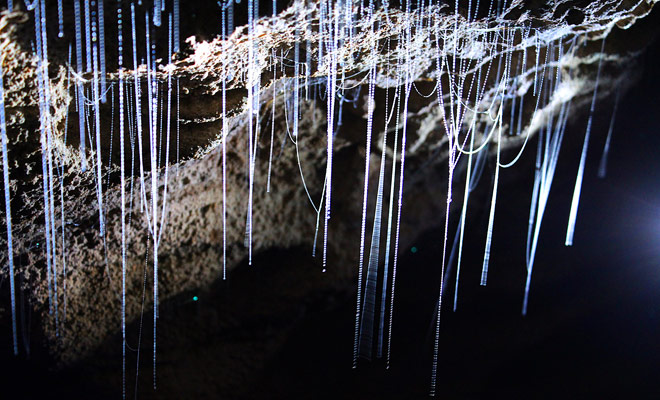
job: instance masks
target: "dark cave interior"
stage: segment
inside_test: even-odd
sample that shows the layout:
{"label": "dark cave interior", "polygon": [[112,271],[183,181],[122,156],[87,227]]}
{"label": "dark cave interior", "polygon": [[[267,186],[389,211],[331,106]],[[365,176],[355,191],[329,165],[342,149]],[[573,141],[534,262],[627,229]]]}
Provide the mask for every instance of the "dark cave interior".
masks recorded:
{"label": "dark cave interior", "polygon": [[[660,194],[660,122],[656,105],[660,103],[660,44],[656,39],[643,56],[643,77],[623,96],[618,113],[606,179],[595,177],[605,137],[599,133],[589,151],[575,245],[565,248],[563,239],[586,115],[579,115],[569,123],[570,141],[562,151],[541,237],[528,316],[519,315],[524,285],[524,251],[534,158],[533,152],[527,152],[516,172],[503,173],[497,215],[488,287],[479,286],[490,189],[484,185],[475,195],[481,204],[470,209],[458,310],[443,307],[438,394],[445,398],[496,398],[500,397],[563,398],[659,398],[660,388],[656,372],[660,370]],[[318,259],[311,258],[311,246],[269,250],[257,255],[249,267],[246,260],[225,280],[173,297],[162,304],[160,314],[158,390],[153,390],[148,336],[142,339],[143,352],[136,391],[136,351],[129,351],[127,391],[141,399],[290,398],[404,399],[427,398],[442,250],[442,227],[419,233],[400,258],[390,368],[380,359],[360,362],[358,369],[350,368],[356,290],[349,281],[341,290],[327,284]],[[30,355],[12,355],[10,321],[0,319],[0,346],[4,372],[0,377],[3,399],[64,398],[118,398],[121,385],[121,336],[113,335],[88,358],[59,370],[44,347],[38,319],[26,306],[21,318],[31,347]],[[593,131],[607,131],[614,98],[599,102]],[[129,346],[138,343],[138,332],[151,330],[151,309],[145,309],[143,327],[138,320],[129,325]],[[447,302],[452,303],[454,270],[448,270]],[[7,280],[1,280],[2,304],[8,304]],[[262,348],[277,346],[276,355],[263,359]],[[487,165],[485,179],[492,178],[492,166]],[[660,9],[648,18],[657,24]],[[455,214],[449,228],[455,230],[457,219]],[[244,376],[255,368],[259,374]]]}

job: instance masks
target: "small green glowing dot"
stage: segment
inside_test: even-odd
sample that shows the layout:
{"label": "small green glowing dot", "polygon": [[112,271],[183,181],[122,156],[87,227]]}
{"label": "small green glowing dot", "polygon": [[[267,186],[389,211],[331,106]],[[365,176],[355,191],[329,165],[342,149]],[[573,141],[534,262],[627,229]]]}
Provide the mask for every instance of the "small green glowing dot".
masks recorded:
{"label": "small green glowing dot", "polygon": [[418,251],[417,247],[412,246],[414,247],[411,248],[411,252],[414,253],[416,253]]}
{"label": "small green glowing dot", "polygon": [[193,296],[193,301],[198,301],[199,297],[198,299],[198,296]]}

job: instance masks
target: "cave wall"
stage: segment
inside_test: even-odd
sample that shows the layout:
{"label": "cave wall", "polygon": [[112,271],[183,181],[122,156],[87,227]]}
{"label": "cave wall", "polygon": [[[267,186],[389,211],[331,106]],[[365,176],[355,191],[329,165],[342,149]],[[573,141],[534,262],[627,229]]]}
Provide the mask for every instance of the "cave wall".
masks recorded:
{"label": "cave wall", "polygon": [[[225,41],[215,33],[204,32],[188,38],[171,66],[160,65],[158,75],[164,91],[169,67],[180,94],[180,111],[171,119],[181,127],[179,147],[172,136],[167,179],[161,169],[157,186],[168,188],[167,221],[159,251],[160,301],[222,279],[225,262],[228,274],[246,258],[245,238],[247,199],[247,87],[259,78],[262,89],[260,107],[261,122],[254,188],[253,252],[313,244],[317,215],[300,180],[301,170],[313,201],[318,203],[323,191],[326,156],[327,109],[319,95],[329,66],[313,64],[311,74],[298,77],[314,83],[311,101],[301,101],[299,133],[296,140],[287,134],[289,106],[295,76],[289,60],[295,40],[318,55],[319,34],[307,21],[317,19],[318,4],[295,2],[274,19],[263,17],[256,23],[256,66],[248,65],[249,42],[247,29],[241,26]],[[14,231],[14,261],[33,309],[39,313],[49,348],[59,362],[71,363],[88,355],[120,327],[121,230],[117,120],[115,99],[102,106],[104,204],[107,228],[105,238],[100,236],[93,169],[81,173],[74,80],[92,78],[87,74],[77,78],[68,62],[68,46],[52,37],[49,71],[55,151],[63,166],[63,204],[55,203],[56,216],[64,207],[67,273],[61,272],[58,298],[62,313],[59,327],[50,313],[44,246],[44,219],[38,97],[36,81],[37,60],[31,49],[34,16],[18,6],[12,13],[3,10],[0,31],[5,87]],[[531,90],[532,70],[516,76],[519,98],[526,98],[525,127],[521,135],[502,138],[501,146],[514,156],[526,138],[537,132],[545,115],[555,114],[563,102],[572,101],[575,118],[584,117],[593,93],[598,62],[603,61],[599,98],[610,97],[615,89],[625,90],[636,78],[636,57],[659,31],[646,25],[636,31],[637,20],[649,14],[655,1],[580,2],[576,1],[532,2],[513,1],[498,22],[486,17],[472,21],[442,5],[427,11],[429,20],[420,28],[419,42],[407,48],[410,69],[407,74],[421,92],[432,92],[438,77],[435,54],[451,53],[451,35],[494,26],[533,28],[535,36],[526,46],[516,41],[510,49],[514,66],[526,55],[528,68],[535,64],[534,43],[540,42],[540,60],[544,60],[549,44],[559,39],[568,44],[558,68],[567,90],[544,107],[535,121]],[[365,149],[365,133],[369,104],[367,73],[375,67],[374,135],[371,144],[370,182],[378,182],[382,134],[385,124],[386,100],[401,83],[399,65],[403,50],[395,45],[405,31],[415,23],[414,14],[394,8],[376,12],[373,32],[369,21],[358,22],[352,40],[336,51],[344,62],[336,74],[346,76],[345,86],[361,87],[354,104],[345,103],[335,142],[332,216],[329,229],[327,273],[335,286],[345,288],[354,284],[357,265]],[[409,132],[403,217],[401,231],[402,247],[418,232],[444,223],[447,154],[443,118],[435,96],[426,97],[412,91],[407,115]],[[133,186],[133,213],[127,236],[127,321],[133,321],[140,316],[145,267],[152,257],[137,176],[129,177],[126,184]],[[223,261],[222,198],[222,140],[227,146],[226,257]],[[266,193],[272,108],[275,122],[270,192]],[[227,88],[227,133],[223,135],[222,84]],[[486,84],[485,99],[496,97],[497,88],[494,76]],[[111,26],[106,41],[109,56],[117,50]],[[147,77],[144,66],[137,71],[125,70],[125,76]],[[432,40],[421,40],[443,31],[441,48]],[[465,58],[483,56],[488,43]],[[448,88],[449,78],[447,73],[440,75],[441,84]],[[117,70],[108,73],[109,82],[117,83]],[[507,52],[486,56],[496,63]],[[154,294],[146,290],[146,306],[152,302]],[[6,266],[8,253],[1,251],[0,262]],[[147,265],[147,286],[151,285],[151,267]],[[147,171],[144,180],[148,187],[153,175]],[[84,154],[91,166],[95,152]],[[376,187],[370,185],[370,198],[375,199]],[[603,54],[600,50],[602,38],[607,37]],[[7,249],[3,233],[0,248]],[[322,228],[316,245],[321,246]]]}

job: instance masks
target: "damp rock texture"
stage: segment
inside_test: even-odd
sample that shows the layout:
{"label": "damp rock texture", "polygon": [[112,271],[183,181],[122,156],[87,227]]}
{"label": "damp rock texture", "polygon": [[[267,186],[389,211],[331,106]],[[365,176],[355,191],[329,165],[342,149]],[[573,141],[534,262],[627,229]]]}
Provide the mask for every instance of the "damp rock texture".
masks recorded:
{"label": "damp rock texture", "polygon": [[[386,120],[390,139],[386,141],[386,170],[391,169],[395,132],[402,132],[403,109],[393,110],[393,99],[411,82],[407,111],[406,178],[401,227],[401,247],[425,229],[443,224],[447,189],[447,146],[451,112],[463,113],[456,135],[486,126],[501,106],[503,116],[501,143],[507,161],[568,101],[574,118],[586,116],[596,81],[597,66],[602,59],[599,100],[628,87],[637,75],[636,60],[660,29],[651,12],[655,1],[513,1],[496,17],[488,17],[486,4],[478,11],[444,5],[415,10],[377,8],[368,18],[356,2],[352,12],[356,14],[349,39],[328,48],[329,39],[319,28],[319,2],[294,2],[275,17],[260,17],[252,33],[240,26],[226,41],[214,31],[189,37],[171,63],[161,61],[157,75],[161,99],[166,99],[168,72],[173,78],[170,138],[160,138],[158,185],[167,202],[158,204],[166,216],[158,253],[159,302],[216,282],[247,259],[246,228],[249,190],[248,89],[259,84],[257,140],[253,195],[252,252],[256,255],[270,249],[306,246],[311,254],[317,223],[316,259],[321,259],[324,231],[323,193],[327,157],[328,76],[335,75],[339,89],[335,105],[331,217],[328,231],[327,284],[345,288],[354,285],[358,263],[368,108],[373,107],[373,135],[370,145],[370,199],[375,199]],[[49,296],[45,239],[41,133],[36,78],[37,60],[31,49],[34,13],[19,8],[1,13],[0,32],[9,143],[15,271],[43,330],[48,347],[57,361],[66,364],[82,359],[120,330],[121,234],[118,119],[117,22],[107,18],[108,101],[101,106],[101,151],[105,236],[100,235],[96,188],[96,167],[81,171],[82,156],[93,166],[99,149],[90,142],[84,155],[80,155],[76,83],[90,84],[91,74],[76,74],[69,53],[73,16],[66,16],[65,39],[57,39],[56,24],[49,25],[49,78],[52,103],[49,122],[53,131],[55,240],[57,292]],[[140,187],[150,188],[154,173],[146,170],[140,179],[138,144],[127,139],[127,206],[131,211],[127,224],[126,289],[127,322],[135,321],[153,302],[152,244],[144,211],[149,202]],[[123,69],[127,93],[133,97],[135,73],[143,85],[148,76],[145,67]],[[538,102],[535,93],[551,77],[562,82]],[[0,263],[7,265],[5,223],[1,222]],[[293,133],[294,90],[299,89],[297,134]],[[226,190],[226,220],[223,232],[223,186]],[[299,47],[299,66],[293,64],[295,44]],[[368,226],[371,227],[373,200],[369,200]],[[223,91],[226,97],[226,117],[222,119]],[[131,42],[125,25],[125,49]],[[373,82],[373,103],[369,97],[369,82]],[[383,209],[390,208],[388,188]],[[1,318],[11,318],[6,306]],[[223,160],[226,164],[226,181],[222,173]],[[47,14],[57,15],[49,4]],[[149,114],[143,100],[143,115]]]}

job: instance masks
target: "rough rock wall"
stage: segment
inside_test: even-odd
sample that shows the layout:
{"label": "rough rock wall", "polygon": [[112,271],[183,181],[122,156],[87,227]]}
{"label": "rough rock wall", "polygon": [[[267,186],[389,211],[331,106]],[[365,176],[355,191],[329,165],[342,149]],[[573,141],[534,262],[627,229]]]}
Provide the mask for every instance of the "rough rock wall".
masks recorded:
{"label": "rough rock wall", "polygon": [[[247,256],[244,246],[247,199],[246,87],[260,79],[262,121],[256,168],[254,211],[254,251],[312,243],[317,216],[300,181],[301,169],[315,203],[321,198],[325,168],[326,111],[322,100],[301,102],[301,121],[296,144],[286,133],[294,70],[289,63],[295,40],[310,47],[316,60],[320,35],[315,28],[318,10],[315,2],[294,4],[275,19],[264,18],[258,21],[254,40],[258,43],[257,68],[249,66],[247,29],[239,28],[228,40],[190,41],[171,68],[180,88],[180,161],[176,162],[174,144],[170,150],[168,220],[159,252],[161,300],[212,282],[222,277],[222,97],[222,81],[226,81],[229,131],[227,135],[227,267],[229,271]],[[445,6],[429,10],[415,43],[407,48],[395,46],[404,32],[417,23],[416,14],[394,9],[375,13],[374,20],[357,23],[355,37],[337,50],[341,63],[337,74],[348,77],[343,84],[362,88],[354,106],[345,106],[342,125],[337,132],[328,272],[339,285],[354,278],[357,263],[367,103],[366,75],[375,66],[376,96],[370,179],[376,182],[380,158],[379,139],[385,124],[385,100],[401,82],[400,59],[409,58],[408,75],[422,94],[434,90],[438,76],[445,88],[449,86],[449,73],[439,73],[435,60],[456,55],[455,37],[468,37],[476,30],[520,29],[520,36],[508,44],[474,40],[458,59],[496,62],[511,54],[511,65],[519,65],[524,55],[529,70],[515,76],[516,97],[525,98],[525,131],[520,135],[503,138],[503,147],[518,149],[527,135],[533,135],[546,116],[557,111],[562,102],[573,100],[574,110],[584,109],[594,89],[597,62],[604,59],[600,96],[608,96],[615,87],[625,87],[634,76],[634,59],[652,37],[644,32],[631,37],[622,32],[651,11],[654,1],[560,2],[532,4],[515,0],[496,22],[483,17],[472,22]],[[16,264],[34,308],[40,312],[54,355],[66,363],[86,355],[120,327],[121,226],[117,150],[104,168],[106,229],[105,245],[99,231],[93,170],[80,173],[74,91],[76,78],[67,67],[66,46],[52,46],[50,73],[56,151],[63,163],[66,259],[68,271],[60,279],[61,325],[56,339],[54,319],[48,313],[48,290],[45,274],[43,193],[41,186],[41,152],[35,58],[30,49],[32,15],[20,10],[10,14],[4,11],[0,25],[10,143],[11,179]],[[446,190],[446,139],[443,117],[435,96],[422,96],[412,91],[408,112],[409,140],[405,199],[411,199],[404,210],[402,236],[404,243],[426,227],[441,224]],[[126,182],[132,186],[132,217],[128,234],[127,285],[127,320],[139,317],[145,264],[151,256],[137,176]],[[540,60],[545,60],[549,45],[559,40],[566,45],[558,68],[567,88],[533,118],[532,86],[537,42]],[[271,192],[266,193],[270,138],[270,112],[275,98],[275,160],[272,167]],[[313,63],[310,74],[299,76],[321,86],[330,65]],[[115,127],[114,139],[104,131],[101,154],[109,154],[111,145],[119,146]],[[497,82],[495,76],[486,81],[484,98],[496,98]],[[115,118],[110,103],[103,106],[103,126],[107,128]],[[604,54],[599,53],[601,38],[610,35]],[[163,66],[158,78],[165,83],[167,71]],[[547,73],[558,65],[550,58]],[[447,108],[452,97],[443,91]],[[56,201],[55,212],[60,215],[62,205]],[[159,188],[166,184],[161,170]],[[147,173],[144,181],[149,187],[151,174]],[[116,71],[107,77],[116,82]],[[96,154],[87,152],[90,163]],[[145,68],[136,71],[144,78]],[[0,258],[6,264],[6,250]]]}

